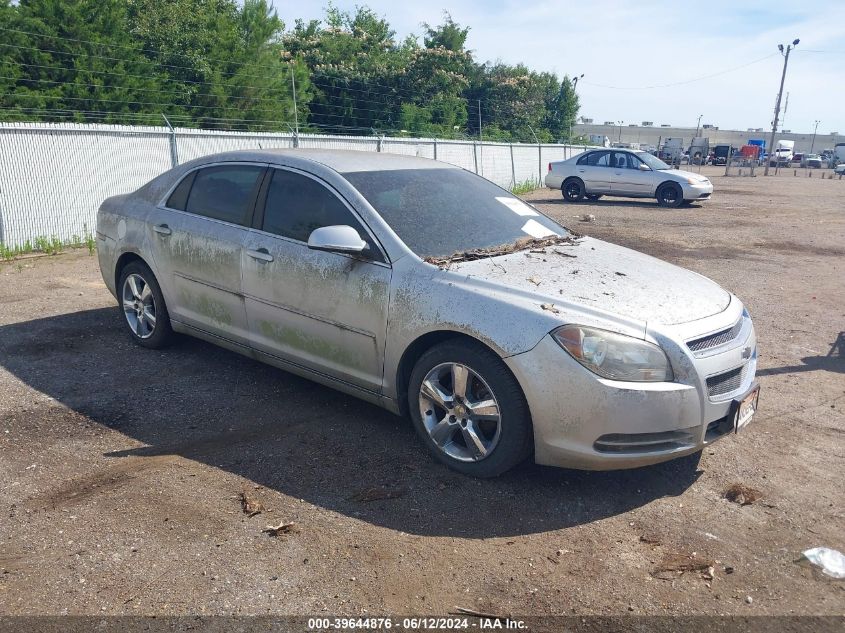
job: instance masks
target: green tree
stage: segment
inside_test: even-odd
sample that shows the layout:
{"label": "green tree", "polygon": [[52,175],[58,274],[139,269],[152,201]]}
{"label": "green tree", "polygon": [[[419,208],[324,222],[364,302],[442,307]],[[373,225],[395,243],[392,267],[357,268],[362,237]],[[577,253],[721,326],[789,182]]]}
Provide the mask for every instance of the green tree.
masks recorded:
{"label": "green tree", "polygon": [[123,0],[81,0],[71,3],[58,0],[22,0],[18,6],[5,6],[0,14],[2,27],[13,30],[4,32],[5,42],[15,46],[4,47],[2,66],[13,66],[14,86],[3,90],[11,96],[0,97],[3,107],[11,107],[30,114],[29,118],[66,119],[68,112],[73,112],[73,119],[82,120],[90,119],[90,113],[107,113],[103,120],[108,121],[150,111],[146,102],[155,102],[162,96],[160,76],[138,50],[129,45],[126,5]]}
{"label": "green tree", "polygon": [[572,82],[567,74],[561,81],[557,90],[554,94],[548,95],[547,104],[547,115],[544,124],[555,140],[566,139],[571,142],[570,135],[577,117],[579,109],[579,101]]}
{"label": "green tree", "polygon": [[470,27],[464,27],[453,21],[451,15],[448,11],[444,11],[444,23],[436,27],[432,27],[427,23],[422,24],[425,30],[424,43],[427,48],[444,48],[451,51],[458,52],[464,51],[466,41]]}

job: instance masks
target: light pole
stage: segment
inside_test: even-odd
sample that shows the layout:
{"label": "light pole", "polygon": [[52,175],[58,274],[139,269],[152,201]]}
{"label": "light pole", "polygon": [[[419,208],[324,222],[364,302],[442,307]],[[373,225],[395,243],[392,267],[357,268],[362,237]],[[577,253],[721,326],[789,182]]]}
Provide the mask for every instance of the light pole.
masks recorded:
{"label": "light pole", "polygon": [[814,145],[815,140],[818,127],[820,121],[815,119],[814,124],[815,124],[814,131],[811,144],[810,153],[813,153]]}
{"label": "light pole", "polygon": [[698,137],[700,128],[701,120],[703,116],[703,114],[700,114],[698,118],[697,127],[695,135],[695,137]]}
{"label": "light pole", "polygon": [[782,44],[778,44],[778,49],[784,57],[784,63],[781,81],[775,108],[771,137],[770,136],[769,156],[766,162],[764,176],[768,176],[770,162],[773,154],[777,165],[777,156],[774,152],[774,145],[777,128],[781,102],[786,73],[790,51],[799,44],[800,39],[796,38],[791,45],[787,45],[785,51]]}
{"label": "light pole", "polygon": [[619,120],[618,123],[619,128],[618,139],[618,143],[621,143],[621,134],[622,126],[624,123],[624,121],[623,120]]}
{"label": "light pole", "polygon": [[[584,77],[583,73],[579,76],[574,76],[572,82],[573,80],[573,95],[577,98],[577,84],[580,79]],[[572,134],[573,120],[574,119],[570,118],[569,125],[569,144],[572,145]]]}

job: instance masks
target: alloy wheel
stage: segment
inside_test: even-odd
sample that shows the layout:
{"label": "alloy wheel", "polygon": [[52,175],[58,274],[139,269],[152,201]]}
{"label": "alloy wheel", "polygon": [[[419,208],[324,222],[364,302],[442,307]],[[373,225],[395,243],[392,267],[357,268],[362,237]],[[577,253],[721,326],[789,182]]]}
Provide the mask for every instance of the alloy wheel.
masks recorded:
{"label": "alloy wheel", "polygon": [[156,325],[156,308],[154,295],[150,286],[140,275],[133,273],[126,277],[122,290],[122,305],[125,317],[130,328],[135,335],[142,339],[147,339],[154,333]]}
{"label": "alloy wheel", "polygon": [[425,428],[433,442],[443,453],[456,460],[466,462],[479,461],[490,455],[498,443],[501,430],[501,415],[498,401],[489,386],[480,375],[466,365],[455,363],[444,363],[436,366],[428,372],[420,387],[419,402],[421,417]]}

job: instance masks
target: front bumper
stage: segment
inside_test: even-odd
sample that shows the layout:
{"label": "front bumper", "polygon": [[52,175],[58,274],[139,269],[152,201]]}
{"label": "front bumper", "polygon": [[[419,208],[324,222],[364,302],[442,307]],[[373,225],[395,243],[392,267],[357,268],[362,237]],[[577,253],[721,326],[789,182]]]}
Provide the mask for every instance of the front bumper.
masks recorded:
{"label": "front bumper", "polygon": [[[540,464],[590,470],[612,470],[650,465],[696,452],[733,430],[730,416],[733,400],[752,386],[756,369],[756,339],[749,320],[748,331],[730,349],[699,358],[690,353],[677,360],[670,351],[676,382],[649,383],[612,381],[598,377],[571,358],[549,335],[530,351],[504,359],[522,385],[532,414],[535,442],[535,461]],[[745,368],[735,390],[711,396],[708,390],[708,378],[712,379],[738,366]],[[742,358],[748,348],[755,350],[753,358]]]}
{"label": "front bumper", "polygon": [[708,182],[706,183],[697,183],[693,185],[688,183],[683,183],[682,186],[684,200],[692,201],[697,200],[708,199],[712,194],[714,189],[712,183]]}

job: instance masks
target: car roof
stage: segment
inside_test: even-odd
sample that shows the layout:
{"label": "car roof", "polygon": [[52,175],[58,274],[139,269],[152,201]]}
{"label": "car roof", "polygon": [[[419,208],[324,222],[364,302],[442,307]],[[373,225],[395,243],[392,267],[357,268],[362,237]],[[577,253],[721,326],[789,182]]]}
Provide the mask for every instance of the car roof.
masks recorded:
{"label": "car roof", "polygon": [[317,149],[280,149],[241,150],[222,153],[203,157],[202,162],[248,161],[253,162],[267,162],[272,164],[293,165],[300,161],[304,162],[319,163],[341,173],[417,169],[461,169],[456,166],[422,157],[361,150]]}

